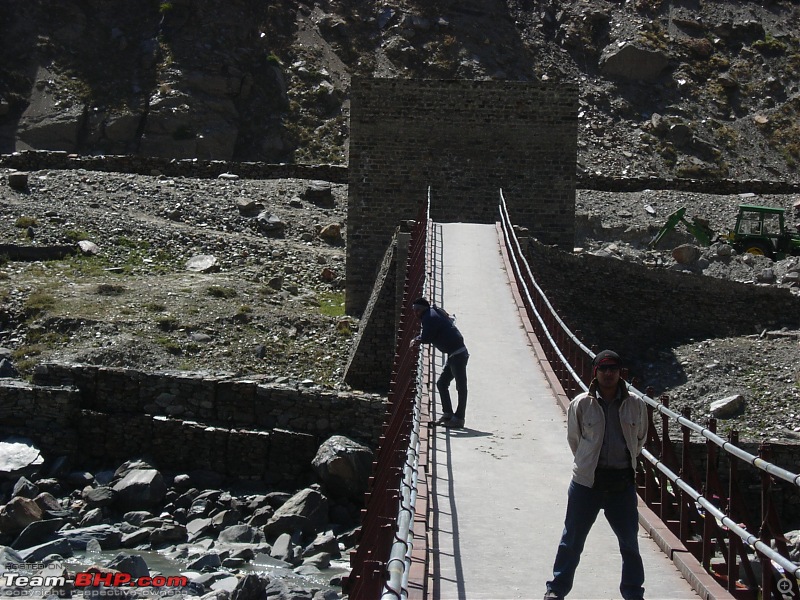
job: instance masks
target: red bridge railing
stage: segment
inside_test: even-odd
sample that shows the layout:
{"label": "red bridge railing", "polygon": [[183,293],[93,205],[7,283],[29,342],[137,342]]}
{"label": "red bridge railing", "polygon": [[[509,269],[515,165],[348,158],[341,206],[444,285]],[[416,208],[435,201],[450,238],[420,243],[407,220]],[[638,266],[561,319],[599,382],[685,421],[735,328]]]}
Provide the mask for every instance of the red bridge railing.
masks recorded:
{"label": "red bridge railing", "polygon": [[[743,600],[800,598],[800,566],[791,560],[775,501],[776,492],[789,487],[789,492],[800,493],[800,476],[770,463],[771,449],[770,444],[762,444],[757,457],[738,448],[738,435],[735,431],[725,440],[716,435],[716,421],[711,419],[706,428],[694,423],[687,409],[680,415],[670,410],[667,395],[655,401],[649,388],[645,394],[632,387],[648,405],[650,424],[646,446],[640,458],[637,479],[640,496],[714,578],[734,596]],[[591,363],[595,353],[580,341],[563,322],[536,282],[512,226],[501,190],[499,211],[506,245],[513,268],[515,280],[531,323],[548,360],[568,397],[587,389],[591,379]],[[759,470],[761,493],[760,510],[754,515],[747,505],[740,484],[742,463]],[[695,456],[698,445],[690,443],[692,434],[705,440],[702,456]],[[680,446],[672,441],[670,431],[677,425],[682,437]],[[728,484],[723,486],[721,474],[725,470]],[[705,465],[704,473],[698,473],[697,463]]]}
{"label": "red bridge railing", "polygon": [[381,597],[401,597],[403,571],[407,567],[405,558],[409,541],[415,494],[413,483],[416,468],[413,457],[419,421],[415,407],[418,397],[419,345],[412,348],[410,342],[418,334],[419,324],[411,308],[412,301],[422,295],[426,277],[426,252],[429,217],[427,201],[412,229],[405,278],[400,321],[396,339],[396,347],[386,416],[361,517],[361,525],[356,548],[350,557],[351,572],[344,582],[343,588],[351,600],[375,600]]}

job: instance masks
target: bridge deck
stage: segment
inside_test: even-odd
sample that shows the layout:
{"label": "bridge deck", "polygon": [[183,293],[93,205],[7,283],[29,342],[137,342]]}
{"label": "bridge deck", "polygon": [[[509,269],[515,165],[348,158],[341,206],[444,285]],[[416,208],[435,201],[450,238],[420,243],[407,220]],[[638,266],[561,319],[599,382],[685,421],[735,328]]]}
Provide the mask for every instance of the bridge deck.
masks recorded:
{"label": "bridge deck", "polygon": [[[562,528],[571,469],[571,453],[566,442],[566,419],[547,383],[522,327],[504,267],[494,225],[442,224],[443,244],[442,278],[444,307],[455,316],[471,353],[468,367],[469,397],[465,430],[435,429],[429,475],[434,515],[432,543],[432,590],[434,599],[530,599],[543,597]],[[590,534],[570,599],[619,599],[620,556],[615,539],[602,515]],[[640,544],[646,571],[646,596],[649,600],[695,598],[699,597],[648,535],[641,529]],[[434,419],[440,415],[440,407],[432,407]]]}

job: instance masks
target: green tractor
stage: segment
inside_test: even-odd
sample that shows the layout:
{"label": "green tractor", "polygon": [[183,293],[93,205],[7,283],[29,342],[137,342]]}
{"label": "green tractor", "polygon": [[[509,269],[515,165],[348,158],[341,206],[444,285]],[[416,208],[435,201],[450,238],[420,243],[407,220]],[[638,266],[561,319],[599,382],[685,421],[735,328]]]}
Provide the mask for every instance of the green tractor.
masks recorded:
{"label": "green tractor", "polygon": [[765,256],[778,261],[789,255],[800,256],[800,232],[794,233],[787,229],[785,221],[785,211],[781,208],[752,205],[740,205],[734,229],[723,236],[716,236],[705,219],[695,217],[691,221],[685,218],[686,207],[680,208],[669,216],[666,223],[651,241],[649,245],[653,249],[668,232],[675,228],[681,222],[702,246],[708,246],[715,241],[723,241],[729,244],[739,252]]}
{"label": "green tractor", "polygon": [[752,205],[740,205],[734,230],[730,231],[724,239],[739,252],[746,252],[756,255],[763,255],[778,261],[789,255],[800,256],[800,233],[793,233],[787,229],[785,221],[785,211],[781,208],[768,207]]}

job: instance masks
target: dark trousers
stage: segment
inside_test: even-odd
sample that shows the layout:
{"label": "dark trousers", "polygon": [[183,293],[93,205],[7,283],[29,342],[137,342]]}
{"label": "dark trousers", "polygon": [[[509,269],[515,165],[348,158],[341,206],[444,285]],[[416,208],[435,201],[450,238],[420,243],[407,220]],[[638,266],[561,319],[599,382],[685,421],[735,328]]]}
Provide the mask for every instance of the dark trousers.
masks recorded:
{"label": "dark trousers", "polygon": [[638,513],[635,486],[632,482],[621,491],[601,491],[577,484],[573,480],[569,487],[565,524],[555,561],[553,579],[547,582],[547,587],[561,596],[566,596],[572,588],[575,574],[587,536],[601,509],[610,525],[618,540],[622,561],[622,570],[620,592],[623,598],[627,600],[643,598],[644,569],[638,546]]}
{"label": "dark trousers", "polygon": [[[438,389],[441,401],[443,413],[448,414],[455,414],[459,418],[464,419],[467,403],[467,380],[466,369],[469,356],[468,352],[463,352],[449,357],[436,384]],[[457,409],[454,413],[449,389],[450,383],[455,379],[458,398],[458,405]]]}

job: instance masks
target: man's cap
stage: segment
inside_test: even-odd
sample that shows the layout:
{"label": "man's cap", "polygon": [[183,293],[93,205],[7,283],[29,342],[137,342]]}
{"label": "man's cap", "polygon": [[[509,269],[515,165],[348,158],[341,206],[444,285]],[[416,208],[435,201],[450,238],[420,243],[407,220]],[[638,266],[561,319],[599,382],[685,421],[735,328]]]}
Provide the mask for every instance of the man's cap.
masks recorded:
{"label": "man's cap", "polygon": [[430,303],[423,297],[422,297],[415,300],[412,304],[412,309],[430,309]]}
{"label": "man's cap", "polygon": [[598,353],[597,353],[593,361],[593,365],[595,368],[602,365],[610,365],[621,366],[622,362],[620,356],[616,352],[609,350],[604,350]]}

